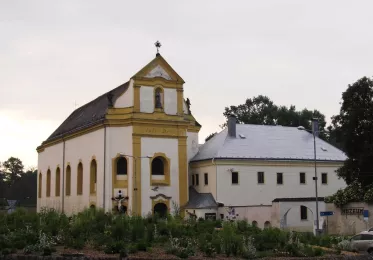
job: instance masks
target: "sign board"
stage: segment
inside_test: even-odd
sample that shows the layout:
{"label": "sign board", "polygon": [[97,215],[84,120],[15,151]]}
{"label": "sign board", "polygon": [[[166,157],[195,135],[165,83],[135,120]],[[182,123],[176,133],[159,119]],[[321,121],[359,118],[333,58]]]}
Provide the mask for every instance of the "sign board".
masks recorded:
{"label": "sign board", "polygon": [[330,216],[334,215],[334,212],[332,211],[321,211],[320,214],[320,216]]}
{"label": "sign board", "polygon": [[365,208],[342,208],[341,210],[341,214],[344,215],[363,215],[364,209]]}

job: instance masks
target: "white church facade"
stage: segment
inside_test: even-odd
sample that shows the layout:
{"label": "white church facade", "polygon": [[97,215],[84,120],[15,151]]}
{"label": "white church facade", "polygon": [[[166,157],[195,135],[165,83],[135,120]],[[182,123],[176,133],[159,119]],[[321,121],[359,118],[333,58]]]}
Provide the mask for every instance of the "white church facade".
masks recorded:
{"label": "white church facade", "polygon": [[[117,200],[112,199],[120,196],[121,209],[128,214],[144,215],[156,212],[160,213],[171,212],[177,204],[187,216],[227,218],[227,207],[234,210],[235,217],[245,219],[261,226],[268,225],[278,226],[291,222],[298,226],[307,225],[311,220],[308,211],[313,211],[314,186],[313,141],[312,134],[290,127],[273,126],[237,125],[234,118],[229,118],[228,127],[200,147],[198,140],[198,133],[201,127],[191,113],[189,100],[185,100],[183,95],[184,81],[158,53],[154,59],[127,82],[77,109],[38,148],[38,193],[37,208],[54,208],[69,214],[94,206],[109,211],[117,208]],[[347,157],[340,151],[317,137],[317,163],[320,203],[322,209],[322,197],[332,194],[346,185],[335,173]]]}

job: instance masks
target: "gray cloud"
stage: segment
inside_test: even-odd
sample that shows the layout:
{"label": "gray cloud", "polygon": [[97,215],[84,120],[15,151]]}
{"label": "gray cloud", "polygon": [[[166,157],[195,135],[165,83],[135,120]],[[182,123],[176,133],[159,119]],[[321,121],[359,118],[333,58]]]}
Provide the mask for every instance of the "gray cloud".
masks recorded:
{"label": "gray cloud", "polygon": [[57,126],[73,111],[75,102],[81,105],[126,81],[153,58],[155,53],[154,42],[159,39],[163,45],[161,53],[185,80],[185,96],[191,98],[193,115],[202,123],[201,140],[212,131],[216,131],[224,119],[222,115],[225,106],[242,103],[248,97],[260,94],[266,94],[278,104],[288,105],[293,104],[300,108],[318,109],[330,117],[338,112],[341,94],[349,84],[361,77],[372,75],[373,37],[371,33],[373,1],[183,1],[64,1],[13,1],[0,1],[0,111],[18,111],[20,121],[24,118],[51,121]]}

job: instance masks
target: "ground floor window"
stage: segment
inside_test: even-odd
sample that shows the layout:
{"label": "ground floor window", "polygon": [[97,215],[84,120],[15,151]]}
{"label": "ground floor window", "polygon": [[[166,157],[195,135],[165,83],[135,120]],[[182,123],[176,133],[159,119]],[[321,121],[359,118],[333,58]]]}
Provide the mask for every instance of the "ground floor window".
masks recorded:
{"label": "ground floor window", "polygon": [[208,219],[212,220],[216,220],[216,213],[205,213],[205,219],[208,220]]}
{"label": "ground floor window", "polygon": [[300,206],[300,210],[301,220],[306,220],[308,219],[307,212],[308,214],[307,210],[307,207],[303,206]]}

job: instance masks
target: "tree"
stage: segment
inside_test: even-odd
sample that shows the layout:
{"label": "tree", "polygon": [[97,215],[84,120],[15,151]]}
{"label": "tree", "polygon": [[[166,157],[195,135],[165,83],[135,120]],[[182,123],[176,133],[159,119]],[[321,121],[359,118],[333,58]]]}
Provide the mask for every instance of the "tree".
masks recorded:
{"label": "tree", "polygon": [[[238,123],[247,124],[274,125],[291,126],[295,127],[302,126],[308,129],[312,129],[312,124],[311,122],[312,118],[318,118],[320,130],[325,129],[326,125],[325,116],[317,110],[310,110],[304,109],[300,111],[296,110],[295,106],[291,105],[290,107],[276,105],[266,96],[260,95],[256,97],[246,99],[245,103],[237,106],[226,107],[223,114],[228,120],[228,116],[232,114],[236,116]],[[320,138],[327,139],[327,134],[324,132],[320,132]],[[222,125],[225,127],[226,123]]]}
{"label": "tree", "polygon": [[206,142],[216,135],[217,133],[216,132],[211,134],[205,138],[205,142]]}
{"label": "tree", "polygon": [[338,175],[345,180],[347,184],[358,181],[364,188],[373,183],[373,80],[366,77],[363,77],[348,87],[346,91],[342,93],[342,104],[338,115],[332,117],[331,136],[343,149],[348,157],[343,166],[337,171]]}
{"label": "tree", "polygon": [[23,174],[23,170],[24,168],[22,161],[19,159],[14,157],[10,157],[7,161],[3,162],[2,165],[3,170],[2,170],[4,178],[5,181],[11,186],[15,181],[18,178]]}

